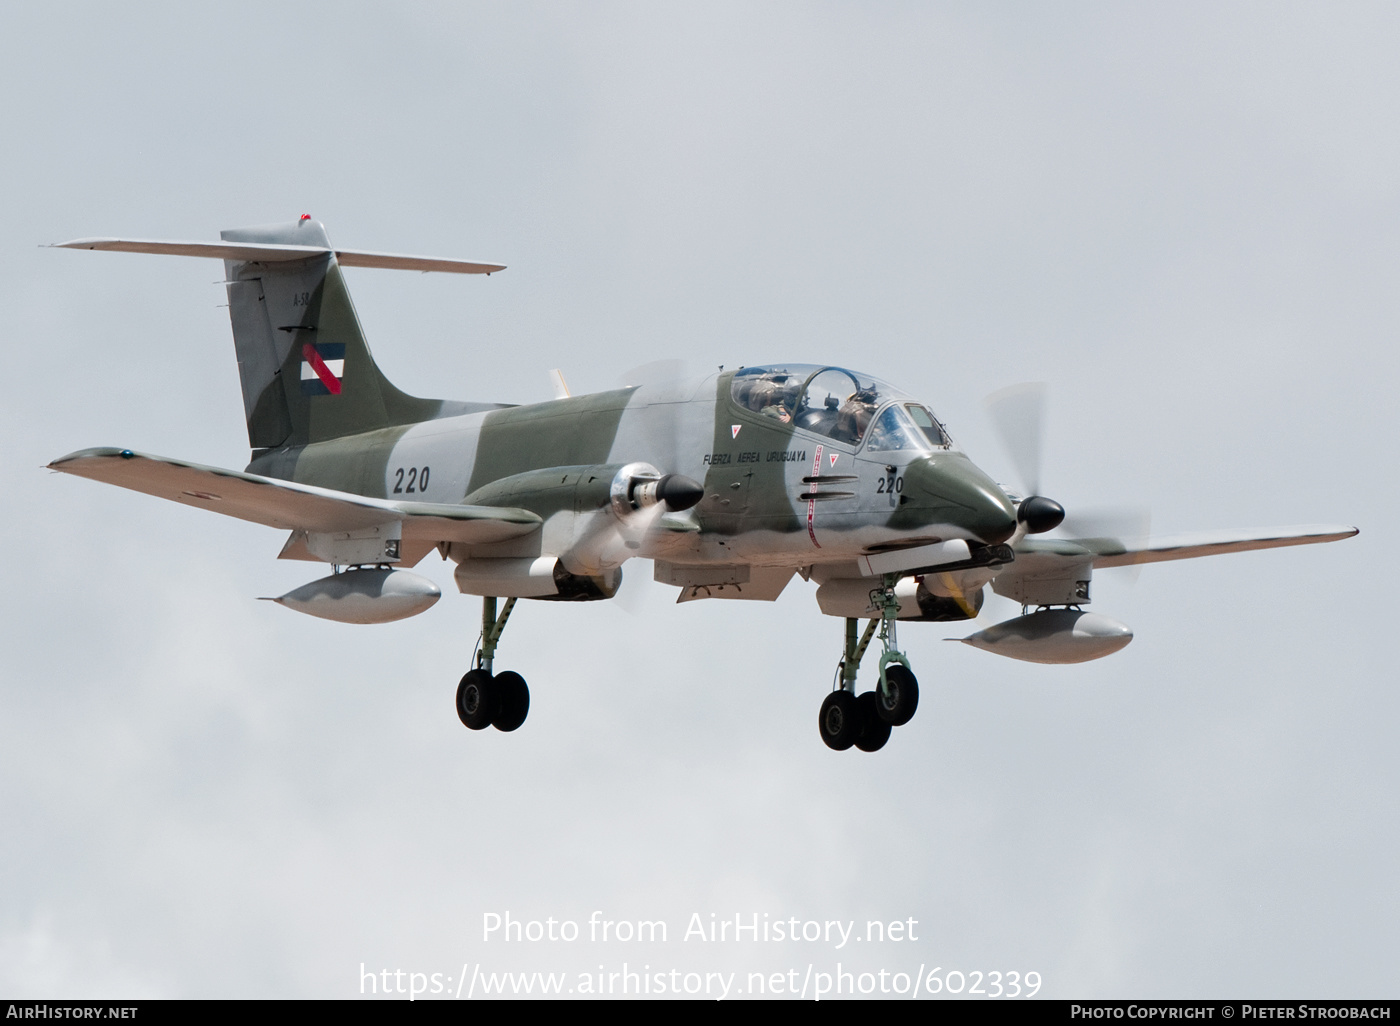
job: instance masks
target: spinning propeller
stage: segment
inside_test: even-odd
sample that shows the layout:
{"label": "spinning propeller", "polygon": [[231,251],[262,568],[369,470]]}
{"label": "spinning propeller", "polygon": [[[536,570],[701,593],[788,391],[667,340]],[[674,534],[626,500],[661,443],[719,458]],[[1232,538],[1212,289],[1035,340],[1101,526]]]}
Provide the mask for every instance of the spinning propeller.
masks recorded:
{"label": "spinning propeller", "polygon": [[[597,518],[585,536],[576,540],[569,552],[568,563],[612,581],[611,587],[620,586],[620,565],[633,556],[644,555],[648,537],[664,529],[660,521],[667,514],[684,512],[699,503],[705,493],[700,483],[676,471],[679,463],[679,426],[676,412],[681,405],[662,402],[644,410],[647,422],[643,433],[655,463],[637,460],[618,469],[610,485],[607,515]],[[624,387],[649,386],[663,390],[680,379],[684,366],[678,361],[661,361],[627,372],[621,383]],[[556,372],[556,392],[563,391],[562,376]]]}
{"label": "spinning propeller", "polygon": [[[684,512],[699,503],[704,496],[703,484],[680,472],[683,468],[680,417],[685,408],[687,374],[685,361],[669,359],[649,363],[626,372],[619,380],[621,387],[642,387],[655,394],[654,403],[646,411],[646,438],[654,463],[641,462],[630,464],[619,471],[612,488],[612,510],[614,517],[612,532],[603,549],[604,560],[617,562],[641,553],[649,535],[665,529],[659,522],[665,514]],[[675,403],[666,401],[673,394]],[[629,596],[637,590],[629,587]]]}
{"label": "spinning propeller", "polygon": [[[1024,527],[1017,537],[1057,532],[1046,543],[1062,540],[1087,553],[1105,553],[1137,549],[1147,538],[1151,519],[1145,509],[1123,507],[1080,511],[1069,517],[1060,503],[1041,494],[1047,388],[1044,382],[1027,382],[1006,387],[984,398],[984,405],[998,436],[1010,458],[1024,496],[1013,496],[1017,501],[1017,518]],[[942,583],[969,616],[978,612],[974,597],[961,594],[954,588],[952,579]],[[1045,559],[1045,554],[1022,553],[1024,559]]]}
{"label": "spinning propeller", "polygon": [[1026,534],[1039,534],[1062,527],[1061,537],[1080,543],[1092,551],[1109,551],[1116,547],[1133,549],[1146,540],[1150,527],[1150,513],[1142,507],[1109,507],[1080,512],[1067,517],[1061,504],[1040,495],[1047,386],[1044,382],[1028,382],[1006,387],[986,397],[983,402],[999,438],[1011,459],[1026,496],[1018,505],[1018,519],[1027,525]]}

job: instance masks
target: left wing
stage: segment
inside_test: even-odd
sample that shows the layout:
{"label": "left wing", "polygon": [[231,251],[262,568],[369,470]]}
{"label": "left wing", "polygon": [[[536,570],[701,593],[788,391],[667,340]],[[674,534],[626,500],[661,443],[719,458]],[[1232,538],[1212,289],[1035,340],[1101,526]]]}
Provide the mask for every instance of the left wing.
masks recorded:
{"label": "left wing", "polygon": [[69,454],[50,463],[49,469],[96,480],[271,527],[322,534],[355,533],[395,524],[400,525],[404,547],[403,562],[414,563],[440,542],[487,544],[527,534],[541,526],[541,517],[525,509],[382,500],[309,485],[113,448],[93,448]]}
{"label": "left wing", "polygon": [[1110,537],[1068,538],[1026,538],[1016,545],[1017,564],[1049,562],[1061,559],[1090,564],[1099,569],[1262,549],[1337,541],[1359,534],[1357,527],[1341,525],[1308,525],[1295,527],[1194,532],[1168,536],[1137,544]]}
{"label": "left wing", "polygon": [[1130,547],[1111,539],[1081,539],[1077,542],[1095,553],[1093,564],[1095,568],[1117,567],[1261,549],[1337,541],[1359,534],[1357,527],[1341,525],[1307,525],[1296,527],[1195,532],[1168,536]]}
{"label": "left wing", "polygon": [[1138,544],[1111,537],[1059,538],[1040,536],[1025,538],[1015,546],[1016,559],[992,581],[993,591],[1024,604],[1037,606],[1074,605],[1089,601],[1089,581],[1094,570],[1252,550],[1335,541],[1358,535],[1356,527],[1339,525],[1312,525],[1288,528],[1198,532],[1164,537]]}

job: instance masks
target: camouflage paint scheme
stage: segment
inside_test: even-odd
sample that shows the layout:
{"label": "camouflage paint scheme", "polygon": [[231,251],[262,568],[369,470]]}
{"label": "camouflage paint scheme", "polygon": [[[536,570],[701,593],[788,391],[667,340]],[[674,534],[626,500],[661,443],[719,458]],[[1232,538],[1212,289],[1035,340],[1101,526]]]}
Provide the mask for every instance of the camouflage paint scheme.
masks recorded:
{"label": "camouflage paint scheme", "polygon": [[[435,547],[458,563],[461,590],[505,595],[501,580],[540,572],[540,558],[556,559],[555,582],[574,576],[585,584],[554,596],[521,585],[526,597],[607,598],[617,589],[619,566],[633,556],[655,559],[657,580],[682,586],[682,598],[775,599],[795,572],[824,584],[823,612],[844,616],[870,615],[861,596],[882,577],[859,559],[960,541],[968,543],[952,561],[921,567],[914,557],[895,568],[903,577],[899,618],[947,620],[974,616],[987,583],[1032,605],[1086,601],[1091,566],[1125,556],[1123,546],[1057,548],[1024,536],[1016,502],[952,444],[874,451],[869,434],[855,444],[764,415],[734,401],[734,370],[693,381],[646,385],[522,406],[420,399],[394,388],[375,365],[346,288],[340,263],[319,222],[225,230],[223,251],[213,244],[122,243],[118,240],[82,240],[65,246],[225,256],[226,285],[252,455],[244,474],[110,449],[88,450],[55,461],[51,467],[292,530],[283,558],[412,565]],[[704,498],[685,512],[620,512],[611,496],[625,468],[638,463],[703,484]],[[1328,539],[1294,533],[1212,552]],[[361,254],[381,261],[369,266],[416,266],[412,259]],[[1008,542],[1029,557],[1021,577]],[[473,582],[478,569],[496,591],[482,591]],[[849,581],[855,604],[834,596]],[[262,245],[268,259],[237,259]],[[882,399],[874,418],[900,398]]]}
{"label": "camouflage paint scheme", "polygon": [[[681,528],[652,530],[634,554],[689,565],[741,563],[805,571],[817,565],[859,576],[852,560],[870,547],[897,543],[909,537],[1005,541],[1014,528],[1014,507],[994,483],[953,447],[931,459],[907,452],[864,458],[855,447],[755,414],[730,399],[733,372],[712,374],[700,382],[635,387],[523,406],[442,402],[407,396],[388,381],[373,361],[333,252],[298,263],[226,262],[229,302],[253,454],[248,473],[375,498],[519,508],[542,517],[542,529],[519,539],[483,545],[452,544],[446,551],[456,560],[560,556],[574,573],[603,573],[608,562],[572,551],[593,531],[592,519],[607,518],[608,483],[619,468],[638,461],[703,482],[706,495]],[[225,231],[225,241],[331,247],[321,224],[303,223]],[[306,345],[344,348],[339,393],[304,394]],[[808,531],[805,476],[859,475],[840,489],[845,495],[818,501]],[[875,493],[893,465],[910,483],[895,505]],[[824,465],[814,468],[813,456],[820,445]],[[578,499],[592,485],[591,502]]]}

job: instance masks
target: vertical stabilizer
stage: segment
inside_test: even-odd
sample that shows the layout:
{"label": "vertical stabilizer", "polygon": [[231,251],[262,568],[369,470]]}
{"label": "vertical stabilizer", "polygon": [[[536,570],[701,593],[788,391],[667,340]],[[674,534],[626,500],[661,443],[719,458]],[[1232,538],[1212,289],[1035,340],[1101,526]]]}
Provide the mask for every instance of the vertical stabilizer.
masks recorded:
{"label": "vertical stabilizer", "polygon": [[409,396],[392,386],[374,363],[337,262],[321,223],[305,218],[299,222],[222,231],[221,238],[228,242],[307,246],[325,250],[301,260],[251,261],[225,260],[229,306],[251,446],[256,450],[307,444],[380,428],[426,420],[439,415],[443,403]]}

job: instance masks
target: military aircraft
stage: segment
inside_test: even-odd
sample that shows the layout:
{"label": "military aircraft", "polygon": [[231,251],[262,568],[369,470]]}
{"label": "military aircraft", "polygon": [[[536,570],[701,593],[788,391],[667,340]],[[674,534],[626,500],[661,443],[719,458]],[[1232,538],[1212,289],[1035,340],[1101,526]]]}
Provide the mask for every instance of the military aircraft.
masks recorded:
{"label": "military aircraft", "polygon": [[[1356,528],[1326,525],[1140,540],[1058,533],[1066,511],[1032,485],[1024,496],[995,482],[960,450],[929,406],[881,379],[847,368],[789,363],[742,367],[693,380],[664,380],[572,397],[558,376],[555,400],[528,405],[428,400],[406,395],[385,378],[372,358],[341,273],[352,266],[491,275],[503,265],[337,249],[321,225],[304,214],[298,222],[224,231],[218,243],[100,238],[56,244],[63,248],[222,258],[252,457],[244,471],[224,469],[116,448],[90,448],[56,459],[49,467],[290,532],[279,558],[329,563],[333,573],[274,600],[294,610],[348,623],[387,622],[424,611],[440,597],[436,585],[408,570],[435,549],[454,564],[459,591],[482,597],[482,631],[474,663],[456,687],[456,709],[467,728],[516,730],[529,713],[529,688],[518,672],[494,670],[502,633],[518,599],[605,601],[618,593],[622,565],[634,556],[654,560],[654,579],[680,589],[679,600],[774,601],[795,575],[814,582],[820,611],[845,621],[841,658],[818,717],[821,738],[831,749],[876,751],[918,708],[918,682],[897,642],[897,621],[954,622],[976,618],[987,588],[1021,603],[1022,615],[961,639],[986,651],[1035,662],[1071,663],[1107,656],[1132,640],[1127,626],[1085,610],[1094,569],[1349,538]],[[877,634],[881,650],[874,687],[857,694],[857,668]]]}

